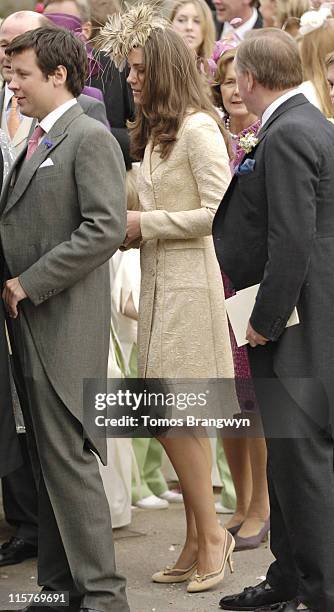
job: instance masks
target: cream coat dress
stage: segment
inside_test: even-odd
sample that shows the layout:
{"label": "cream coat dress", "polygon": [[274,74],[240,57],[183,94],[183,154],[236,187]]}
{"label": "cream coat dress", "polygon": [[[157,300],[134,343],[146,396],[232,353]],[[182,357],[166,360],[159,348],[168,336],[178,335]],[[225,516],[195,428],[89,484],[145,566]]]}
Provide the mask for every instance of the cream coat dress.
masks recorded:
{"label": "cream coat dress", "polygon": [[219,377],[234,378],[234,372],[224,300],[223,285],[211,235],[213,217],[231,179],[228,156],[224,140],[214,120],[207,113],[198,112],[188,115],[180,129],[177,141],[169,158],[163,161],[158,152],[148,144],[138,175],[138,191],[141,214],[141,269],[142,275],[139,314],[138,346],[139,352],[139,376],[151,378],[212,378]]}

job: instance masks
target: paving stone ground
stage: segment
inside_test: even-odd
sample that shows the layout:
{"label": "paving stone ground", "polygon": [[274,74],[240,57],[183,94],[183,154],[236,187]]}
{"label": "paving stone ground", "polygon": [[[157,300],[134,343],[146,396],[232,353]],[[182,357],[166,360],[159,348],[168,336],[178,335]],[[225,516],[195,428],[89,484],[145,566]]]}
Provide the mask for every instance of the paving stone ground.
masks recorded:
{"label": "paving stone ground", "polygon": [[[201,594],[188,594],[183,584],[166,586],[150,583],[150,576],[156,571],[173,562],[176,558],[184,537],[184,513],[182,504],[172,504],[168,510],[150,511],[134,510],[131,526],[114,531],[118,570],[128,577],[128,595],[131,612],[211,612],[218,609],[218,602],[222,595],[237,592],[244,587],[259,582],[272,558],[267,544],[263,544],[259,550],[234,553],[235,573],[231,575],[227,566],[224,583],[216,590]],[[36,564],[34,560],[28,560],[21,564],[0,569],[0,610],[16,607],[8,605],[9,593],[39,591],[36,581]],[[0,521],[0,542],[4,541],[11,533],[5,522]],[[227,517],[221,516],[223,522]]]}

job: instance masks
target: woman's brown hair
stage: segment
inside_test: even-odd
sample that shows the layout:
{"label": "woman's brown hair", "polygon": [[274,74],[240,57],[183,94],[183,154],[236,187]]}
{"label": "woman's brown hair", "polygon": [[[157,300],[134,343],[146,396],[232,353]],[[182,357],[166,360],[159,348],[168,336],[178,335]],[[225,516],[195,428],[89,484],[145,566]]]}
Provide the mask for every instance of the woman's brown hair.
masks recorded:
{"label": "woman's brown hair", "polygon": [[143,159],[145,148],[149,140],[160,149],[161,159],[167,159],[177,139],[178,132],[187,114],[198,112],[205,112],[214,119],[227,141],[226,132],[221,122],[218,114],[215,110],[206,91],[202,78],[198,71],[194,52],[188,48],[181,36],[170,28],[153,30],[143,48],[145,69],[145,79],[141,93],[142,97],[141,103],[138,107],[135,120],[129,124],[131,140],[131,150],[133,157],[139,160]]}

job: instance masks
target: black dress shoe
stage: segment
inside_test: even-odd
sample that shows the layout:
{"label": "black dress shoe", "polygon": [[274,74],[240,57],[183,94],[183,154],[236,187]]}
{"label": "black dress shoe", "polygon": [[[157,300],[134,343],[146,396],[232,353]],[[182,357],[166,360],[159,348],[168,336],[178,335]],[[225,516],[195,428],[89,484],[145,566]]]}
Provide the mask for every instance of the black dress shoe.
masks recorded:
{"label": "black dress shoe", "polygon": [[[278,607],[277,612],[315,612],[314,610],[308,607],[306,608],[301,608],[303,609],[298,608],[301,602],[295,600],[284,604],[282,604]],[[267,607],[267,608],[263,607],[265,608],[261,608],[258,612],[267,612],[271,609]]]}
{"label": "black dress shoe", "polygon": [[27,543],[24,539],[13,537],[7,542],[6,542],[0,546],[0,566],[13,565],[21,562],[28,558],[32,558],[37,556],[37,546]]}
{"label": "black dress shoe", "polygon": [[[15,612],[79,612],[80,608],[80,604],[71,602],[66,606],[40,606],[32,604],[20,610],[16,610]],[[13,612],[13,610],[9,611]],[[0,611],[3,612],[5,611]]]}
{"label": "black dress shoe", "polygon": [[273,587],[272,588],[266,580],[253,587],[247,587],[241,593],[223,597],[219,603],[220,607],[224,610],[229,610],[237,612],[242,611],[258,611],[266,607],[267,610],[277,610],[282,603],[287,601],[290,598],[285,597],[282,593]]}
{"label": "black dress shoe", "polygon": [[70,608],[58,606],[57,607],[53,606],[54,607],[48,606],[40,606],[32,604],[20,610],[16,610],[15,612],[56,612],[54,611],[60,612],[64,612]]}

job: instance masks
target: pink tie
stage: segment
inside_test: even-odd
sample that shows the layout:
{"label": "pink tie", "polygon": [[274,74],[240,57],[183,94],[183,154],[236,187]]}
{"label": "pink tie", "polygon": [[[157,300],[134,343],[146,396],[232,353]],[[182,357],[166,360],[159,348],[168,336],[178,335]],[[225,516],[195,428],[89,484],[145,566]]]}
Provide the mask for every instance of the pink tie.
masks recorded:
{"label": "pink tie", "polygon": [[34,131],[28,143],[28,146],[26,156],[26,160],[29,160],[33,154],[36,150],[38,146],[40,138],[45,134],[45,131],[38,124],[34,130]]}

